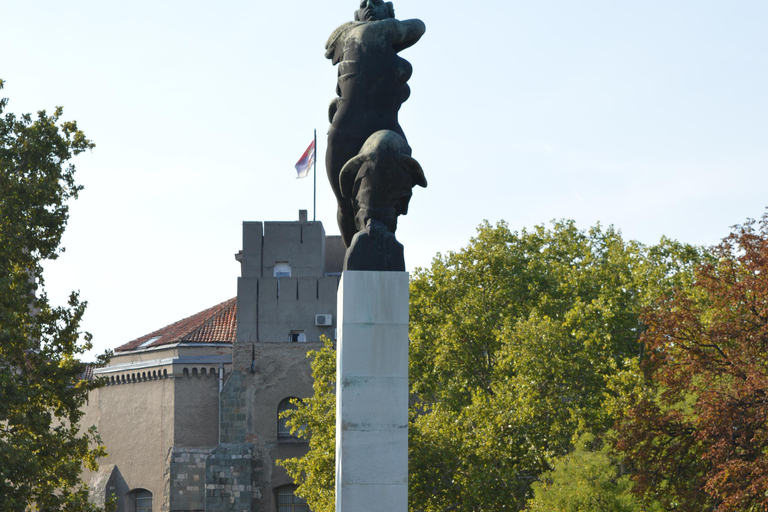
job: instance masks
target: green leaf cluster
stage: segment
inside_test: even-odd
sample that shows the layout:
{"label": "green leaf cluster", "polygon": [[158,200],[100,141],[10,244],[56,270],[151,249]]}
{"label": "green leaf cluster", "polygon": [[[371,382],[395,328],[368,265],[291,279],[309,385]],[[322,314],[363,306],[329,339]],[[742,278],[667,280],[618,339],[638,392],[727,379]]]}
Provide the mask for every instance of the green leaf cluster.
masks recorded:
{"label": "green leaf cluster", "polygon": [[553,469],[542,474],[539,481],[532,484],[535,497],[528,502],[526,510],[533,512],[660,512],[665,510],[659,503],[653,502],[645,505],[632,491],[632,482],[627,474],[622,474],[622,457],[613,452],[607,444],[597,442],[594,434],[584,433],[577,439],[573,451],[554,460]]}
{"label": "green leaf cluster", "polygon": [[[101,383],[82,379],[87,366],[77,357],[91,348],[90,335],[86,334],[82,343],[79,327],[86,305],[73,292],[65,306],[51,306],[44,291],[42,261],[57,258],[61,251],[60,242],[68,217],[67,201],[76,197],[81,188],[74,180],[75,167],[69,161],[76,155],[94,146],[73,121],[62,121],[60,106],[51,116],[40,110],[36,116],[5,113],[7,98],[0,101],[0,498],[0,511],[43,510],[91,510],[80,476],[83,466],[94,470],[97,456],[105,455],[94,429],[80,428],[81,410],[89,391]],[[95,364],[106,363],[106,353]]]}
{"label": "green leaf cluster", "polygon": [[[502,222],[495,226],[485,223],[464,250],[435,258],[430,269],[416,271],[411,288],[411,387],[419,403],[412,422],[411,460],[431,465],[432,476],[442,475],[442,480],[424,479],[418,471],[411,474],[411,497],[417,510],[522,510],[531,494],[531,484],[552,468],[555,460],[571,451],[573,436],[580,432],[606,432],[616,419],[605,403],[610,394],[608,378],[642,355],[640,312],[662,291],[691,279],[687,275],[701,256],[695,248],[667,240],[652,248],[623,240],[619,232],[597,226],[587,231],[578,230],[571,220],[514,233]],[[445,454],[436,463],[428,461],[434,453]]]}
{"label": "green leaf cluster", "polygon": [[[532,495],[532,485],[574,449],[573,440],[585,432],[605,433],[613,424],[617,408],[606,407],[619,388],[607,386],[613,376],[636,366],[644,348],[637,341],[644,328],[639,315],[658,295],[676,285],[688,286],[692,269],[701,257],[699,249],[664,239],[654,247],[624,241],[619,231],[598,226],[582,232],[571,221],[563,221],[513,233],[505,223],[482,224],[465,249],[436,256],[429,269],[417,269],[412,276],[410,291],[410,383],[412,395],[409,430],[409,498],[412,511],[515,511],[524,509]],[[327,482],[332,483],[332,450],[317,455],[312,447],[306,458],[293,460],[293,475],[307,479],[313,471],[326,471]],[[299,487],[315,512],[332,511],[331,500],[315,501]],[[324,417],[333,422],[330,387],[325,385]],[[303,405],[297,414],[310,413],[296,420],[298,425],[320,417]],[[329,384],[331,367],[315,376]],[[313,456],[325,457],[321,466]],[[330,429],[323,434],[332,442]]]}
{"label": "green leaf cluster", "polygon": [[288,418],[287,424],[291,430],[291,434],[309,440],[309,452],[302,458],[278,460],[277,464],[283,466],[297,485],[297,494],[305,498],[314,512],[335,511],[334,481],[335,477],[335,408],[336,352],[333,342],[324,336],[320,336],[324,344],[322,349],[308,352],[307,357],[312,359],[313,396],[302,400],[294,399],[297,409],[290,409],[281,413],[281,417]]}

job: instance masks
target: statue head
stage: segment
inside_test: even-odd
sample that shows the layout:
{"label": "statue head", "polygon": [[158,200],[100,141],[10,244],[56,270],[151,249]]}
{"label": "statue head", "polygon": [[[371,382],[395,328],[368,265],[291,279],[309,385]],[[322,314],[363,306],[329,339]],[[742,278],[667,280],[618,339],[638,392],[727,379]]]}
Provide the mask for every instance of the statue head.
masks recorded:
{"label": "statue head", "polygon": [[354,21],[376,21],[390,18],[394,18],[394,8],[392,2],[385,2],[382,0],[361,0],[360,7],[354,14]]}

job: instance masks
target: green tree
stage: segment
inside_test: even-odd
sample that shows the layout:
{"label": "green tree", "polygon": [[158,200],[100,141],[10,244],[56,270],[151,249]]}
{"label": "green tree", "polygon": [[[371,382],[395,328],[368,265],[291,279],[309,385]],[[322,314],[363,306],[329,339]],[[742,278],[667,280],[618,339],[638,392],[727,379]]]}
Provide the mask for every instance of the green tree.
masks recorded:
{"label": "green tree", "polygon": [[[73,121],[61,121],[61,107],[51,117],[41,110],[34,119],[29,113],[18,117],[5,111],[7,98],[0,101],[0,265],[0,511],[22,511],[28,508],[42,510],[91,510],[86,500],[87,492],[80,479],[81,467],[95,468],[96,457],[104,454],[94,430],[82,432],[79,423],[88,391],[99,385],[97,381],[81,379],[87,366],[77,358],[91,347],[89,334],[80,342],[79,326],[86,304],[73,292],[66,306],[51,306],[44,291],[42,262],[56,258],[61,251],[60,242],[68,217],[67,200],[75,198],[81,187],[74,182],[75,169],[69,159],[93,146]],[[105,354],[97,363],[106,362]]]}
{"label": "green tree", "polygon": [[632,491],[632,482],[627,474],[622,474],[621,468],[622,456],[611,451],[608,444],[597,442],[593,434],[583,434],[576,440],[574,451],[554,459],[553,469],[542,474],[539,480],[531,486],[536,497],[528,502],[526,510],[533,512],[660,512],[664,510],[659,503],[644,504]]}
{"label": "green tree", "polygon": [[[570,452],[573,434],[586,431],[599,434],[611,428],[615,419],[604,403],[610,394],[606,379],[642,355],[643,346],[636,342],[644,327],[639,313],[655,296],[674,284],[683,284],[700,255],[696,249],[667,240],[649,249],[636,242],[625,242],[616,230],[598,227],[581,232],[568,220],[514,234],[503,222],[495,227],[485,223],[464,250],[435,258],[430,269],[417,271],[411,286],[411,352],[412,390],[419,399],[417,412],[413,414],[411,453],[412,466],[411,497],[420,510],[521,510],[530,496],[530,486],[561,456]],[[421,478],[424,470],[431,478]]]}
{"label": "green tree", "polygon": [[[584,233],[569,220],[513,233],[505,223],[481,225],[477,234],[463,250],[437,256],[429,269],[416,269],[411,282],[410,380],[413,399],[410,414],[410,509],[427,512],[447,511],[522,510],[531,494],[531,484],[572,448],[571,439],[580,431],[605,432],[616,419],[604,403],[612,392],[606,379],[639,359],[643,347],[636,342],[644,327],[639,318],[640,310],[664,289],[684,283],[699,255],[697,249],[667,240],[651,248],[625,241],[616,230],[596,227]],[[299,459],[294,467],[310,473],[316,469]],[[308,499],[315,512],[331,511]]]}
{"label": "green tree", "polygon": [[331,512],[335,510],[335,406],[336,352],[333,342],[326,337],[322,336],[324,347],[317,351],[309,351],[306,356],[312,359],[313,396],[302,400],[293,400],[299,409],[283,411],[280,416],[288,418],[287,424],[290,428],[293,435],[309,440],[309,451],[304,457],[276,461],[278,465],[282,465],[297,485],[297,494],[305,498],[314,512]]}
{"label": "green tree", "polygon": [[644,318],[649,327],[642,337],[651,355],[642,366],[646,379],[636,379],[625,399],[626,413],[619,427],[618,447],[626,453],[634,467],[639,491],[656,496],[670,509],[685,511],[768,511],[768,217],[767,213],[758,224],[752,220],[738,227],[711,251],[713,258],[697,269],[692,288],[677,288],[662,296]]}

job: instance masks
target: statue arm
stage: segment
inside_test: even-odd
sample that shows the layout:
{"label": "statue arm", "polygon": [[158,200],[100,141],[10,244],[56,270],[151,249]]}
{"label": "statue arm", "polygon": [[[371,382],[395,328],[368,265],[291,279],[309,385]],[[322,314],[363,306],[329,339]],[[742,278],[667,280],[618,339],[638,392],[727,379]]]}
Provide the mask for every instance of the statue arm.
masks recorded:
{"label": "statue arm", "polygon": [[396,52],[399,52],[413,45],[422,37],[426,30],[425,24],[420,19],[412,19],[408,20],[395,20],[395,33],[393,43],[393,47]]}

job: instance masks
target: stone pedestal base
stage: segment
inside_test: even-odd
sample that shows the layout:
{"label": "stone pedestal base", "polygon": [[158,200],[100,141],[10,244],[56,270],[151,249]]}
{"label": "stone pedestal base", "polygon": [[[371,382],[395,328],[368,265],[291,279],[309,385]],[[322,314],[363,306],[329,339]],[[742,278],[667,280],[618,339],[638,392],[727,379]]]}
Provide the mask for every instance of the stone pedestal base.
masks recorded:
{"label": "stone pedestal base", "polygon": [[344,271],[338,295],[336,455],[336,512],[406,512],[408,507],[408,274],[403,272]]}

